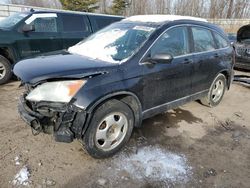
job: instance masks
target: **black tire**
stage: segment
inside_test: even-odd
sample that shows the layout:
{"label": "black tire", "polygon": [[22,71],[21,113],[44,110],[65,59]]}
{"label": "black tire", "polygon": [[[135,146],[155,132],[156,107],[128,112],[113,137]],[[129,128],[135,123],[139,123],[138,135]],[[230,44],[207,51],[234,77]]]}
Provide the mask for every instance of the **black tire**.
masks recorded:
{"label": "black tire", "polygon": [[[122,102],[118,100],[110,100],[99,106],[95,111],[93,115],[88,128],[85,134],[83,139],[85,143],[85,147],[88,152],[92,157],[97,158],[105,158],[113,156],[116,153],[126,144],[130,137],[131,136],[134,125],[134,115],[132,111],[129,106]],[[112,116],[117,113],[122,114],[122,118],[125,119],[126,117],[126,124],[124,124],[122,128],[118,128],[123,136],[121,137],[119,142],[113,144],[119,144],[115,147],[110,144],[113,148],[107,151],[107,150],[100,148],[102,143],[100,144],[100,140],[98,140],[96,135],[98,130],[99,131],[103,129],[105,131],[106,139],[109,132],[110,131],[107,131],[113,127],[113,125],[109,127],[107,122],[105,122],[105,118],[109,117],[113,117]],[[107,142],[103,138],[103,145]],[[118,121],[120,120],[115,120],[115,115],[114,116],[114,121]],[[101,128],[103,125],[104,122],[104,128]],[[114,131],[110,134],[115,134]],[[110,143],[111,142],[108,138],[108,139]],[[112,143],[114,142],[113,140]]]}
{"label": "black tire", "polygon": [[[214,107],[218,105],[221,101],[224,95],[227,85],[227,81],[224,75],[220,73],[214,80],[210,87],[208,94],[204,98],[200,99],[200,100],[202,104],[210,107]],[[215,89],[216,83],[220,83],[224,86],[221,86],[221,90],[220,95],[219,93],[216,99],[215,96],[213,93],[213,89]]]}
{"label": "black tire", "polygon": [[[0,55],[0,68],[1,68],[2,65],[5,70],[4,76],[1,79],[1,75],[0,78],[0,85],[4,84],[8,82],[12,76],[12,71],[11,64],[8,59],[7,59],[3,56]],[[0,74],[2,73],[0,69],[0,73]]]}

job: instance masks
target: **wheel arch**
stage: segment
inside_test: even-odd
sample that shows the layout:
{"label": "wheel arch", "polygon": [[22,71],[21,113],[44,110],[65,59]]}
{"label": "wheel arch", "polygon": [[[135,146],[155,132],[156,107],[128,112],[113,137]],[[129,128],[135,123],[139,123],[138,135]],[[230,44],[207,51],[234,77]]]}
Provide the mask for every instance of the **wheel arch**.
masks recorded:
{"label": "wheel arch", "polygon": [[231,83],[231,78],[230,74],[228,70],[223,70],[216,75],[220,74],[223,74],[225,76],[227,84],[227,89],[229,90]]}
{"label": "wheel arch", "polygon": [[133,112],[135,120],[135,127],[139,127],[141,126],[142,118],[142,107],[141,103],[139,99],[134,93],[126,91],[120,91],[118,92],[106,95],[100,99],[98,100],[92,105],[88,108],[86,109],[87,113],[92,114],[95,110],[99,106],[104,103],[110,100],[115,99],[123,102],[129,106]]}
{"label": "wheel arch", "polygon": [[15,60],[14,61],[14,56],[12,50],[10,48],[6,47],[0,47],[0,55],[4,57],[13,65]]}

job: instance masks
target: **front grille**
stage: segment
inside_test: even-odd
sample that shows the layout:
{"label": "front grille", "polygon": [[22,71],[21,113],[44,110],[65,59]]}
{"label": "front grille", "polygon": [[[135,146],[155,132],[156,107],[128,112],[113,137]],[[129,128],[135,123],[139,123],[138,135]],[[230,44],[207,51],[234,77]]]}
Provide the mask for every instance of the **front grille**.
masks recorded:
{"label": "front grille", "polygon": [[242,46],[238,46],[237,48],[236,46],[236,51],[237,55],[242,57],[249,58],[250,58],[250,47]]}

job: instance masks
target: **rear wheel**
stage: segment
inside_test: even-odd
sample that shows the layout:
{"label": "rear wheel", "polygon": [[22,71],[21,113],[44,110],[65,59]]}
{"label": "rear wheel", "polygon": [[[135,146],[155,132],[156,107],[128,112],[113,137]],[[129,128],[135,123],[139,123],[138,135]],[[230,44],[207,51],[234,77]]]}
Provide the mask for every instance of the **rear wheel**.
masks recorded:
{"label": "rear wheel", "polygon": [[226,88],[226,79],[224,75],[220,73],[214,80],[211,86],[210,87],[209,91],[207,95],[207,96],[201,99],[201,103],[207,106],[212,107],[217,106],[221,101],[224,95]]}
{"label": "rear wheel", "polygon": [[109,157],[113,155],[121,149],[129,139],[131,135],[133,129],[134,123],[134,116],[132,111],[129,106],[122,102],[117,100],[110,100],[97,108],[93,116],[87,131],[84,136],[84,140],[86,149],[91,156],[95,158],[104,158]]}
{"label": "rear wheel", "polygon": [[11,65],[9,61],[4,57],[0,55],[0,85],[3,84],[7,83],[10,79],[12,75]]}

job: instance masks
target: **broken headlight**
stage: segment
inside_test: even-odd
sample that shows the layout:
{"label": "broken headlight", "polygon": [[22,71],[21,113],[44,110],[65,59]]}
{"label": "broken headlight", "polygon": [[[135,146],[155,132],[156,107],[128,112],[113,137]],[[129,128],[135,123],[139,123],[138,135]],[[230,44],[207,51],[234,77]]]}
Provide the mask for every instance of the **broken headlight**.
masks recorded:
{"label": "broken headlight", "polygon": [[71,81],[64,81],[48,82],[40,85],[30,92],[26,98],[27,100],[35,102],[43,101],[52,102],[59,102],[68,103],[75,95],[79,90],[86,82],[86,80],[75,80]]}

